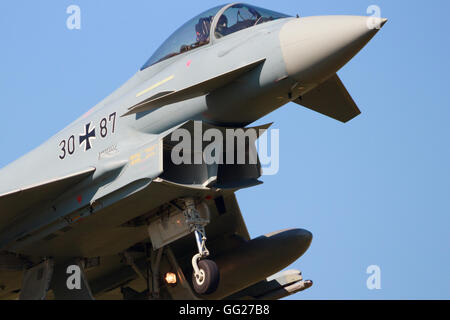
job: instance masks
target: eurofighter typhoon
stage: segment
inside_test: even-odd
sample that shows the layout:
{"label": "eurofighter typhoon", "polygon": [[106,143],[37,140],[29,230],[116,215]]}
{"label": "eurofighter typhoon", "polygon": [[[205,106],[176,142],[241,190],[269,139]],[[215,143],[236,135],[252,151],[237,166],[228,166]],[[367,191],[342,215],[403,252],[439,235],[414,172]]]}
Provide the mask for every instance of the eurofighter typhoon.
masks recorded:
{"label": "eurofighter typhoon", "polygon": [[292,102],[342,122],[347,122],[361,113],[336,73],[361,50],[385,23],[387,19],[380,19],[378,28],[368,28],[369,17],[351,16],[329,16],[295,17],[246,4],[235,3],[210,9],[188,21],[170,36],[130,80],[80,118],[39,147],[0,171],[0,299],[279,299],[309,288],[313,282],[303,279],[300,270],[282,271],[306,252],[312,240],[312,233],[301,228],[274,232],[251,240],[234,193],[261,183],[262,165],[253,144],[271,124],[255,127],[251,124],[287,103]]}

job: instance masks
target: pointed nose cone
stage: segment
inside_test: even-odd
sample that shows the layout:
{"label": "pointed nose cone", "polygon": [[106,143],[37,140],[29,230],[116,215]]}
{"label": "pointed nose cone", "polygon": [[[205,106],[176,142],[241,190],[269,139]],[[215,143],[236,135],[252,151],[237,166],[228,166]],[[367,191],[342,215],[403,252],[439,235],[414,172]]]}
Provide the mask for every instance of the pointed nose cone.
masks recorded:
{"label": "pointed nose cone", "polygon": [[308,83],[317,83],[335,73],[357,54],[372,38],[387,21],[387,19],[376,19],[372,17],[348,16],[317,16],[290,20],[283,26],[280,32],[280,43],[287,71],[290,76],[300,81]]}

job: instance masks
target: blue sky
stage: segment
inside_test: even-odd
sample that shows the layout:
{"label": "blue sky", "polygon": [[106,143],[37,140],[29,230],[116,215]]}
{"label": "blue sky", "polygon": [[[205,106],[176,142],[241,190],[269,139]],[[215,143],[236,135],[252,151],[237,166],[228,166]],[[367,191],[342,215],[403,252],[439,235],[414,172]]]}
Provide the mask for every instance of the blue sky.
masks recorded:
{"label": "blue sky", "polygon": [[[365,15],[368,5],[377,4],[389,22],[361,53],[338,73],[362,111],[362,116],[344,125],[292,104],[286,106],[262,119],[259,123],[275,122],[275,128],[280,129],[280,173],[264,177],[264,185],[238,192],[238,199],[252,237],[280,229],[292,227],[306,228],[315,234],[310,250],[292,266],[302,270],[305,277],[314,280],[314,286],[307,291],[294,295],[293,299],[450,299],[450,136],[449,59],[450,53],[448,15],[450,4],[447,0],[421,1],[398,1],[362,0],[328,1],[254,0],[253,4],[293,15],[298,13],[302,16],[337,14]],[[61,1],[0,1],[0,65],[0,168],[37,146],[80,116],[130,78],[172,32],[190,18],[223,1]],[[68,30],[66,9],[71,3],[81,7],[81,30]],[[381,267],[381,290],[368,290],[366,269],[370,264]]]}

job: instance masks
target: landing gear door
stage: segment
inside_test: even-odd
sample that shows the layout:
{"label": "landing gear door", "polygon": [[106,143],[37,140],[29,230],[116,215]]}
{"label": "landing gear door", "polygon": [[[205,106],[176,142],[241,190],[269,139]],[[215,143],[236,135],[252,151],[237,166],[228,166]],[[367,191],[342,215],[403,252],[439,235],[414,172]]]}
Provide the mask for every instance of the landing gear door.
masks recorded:
{"label": "landing gear door", "polygon": [[154,250],[160,249],[166,245],[171,243],[191,233],[190,229],[182,212],[176,211],[168,214],[161,217],[149,224],[148,230]]}
{"label": "landing gear door", "polygon": [[54,264],[52,260],[48,260],[32,268],[25,271],[23,278],[22,287],[19,298],[21,300],[43,300],[46,298],[47,294],[53,274]]}

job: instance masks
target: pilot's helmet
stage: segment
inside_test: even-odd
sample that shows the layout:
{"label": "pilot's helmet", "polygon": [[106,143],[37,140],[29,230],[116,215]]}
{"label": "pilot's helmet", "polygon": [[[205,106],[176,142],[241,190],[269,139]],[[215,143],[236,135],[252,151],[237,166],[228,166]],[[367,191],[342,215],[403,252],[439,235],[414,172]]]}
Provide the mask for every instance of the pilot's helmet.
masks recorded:
{"label": "pilot's helmet", "polygon": [[221,15],[221,17],[220,17],[217,25],[219,26],[217,27],[226,28],[228,25],[228,20],[226,16],[227,15]]}

